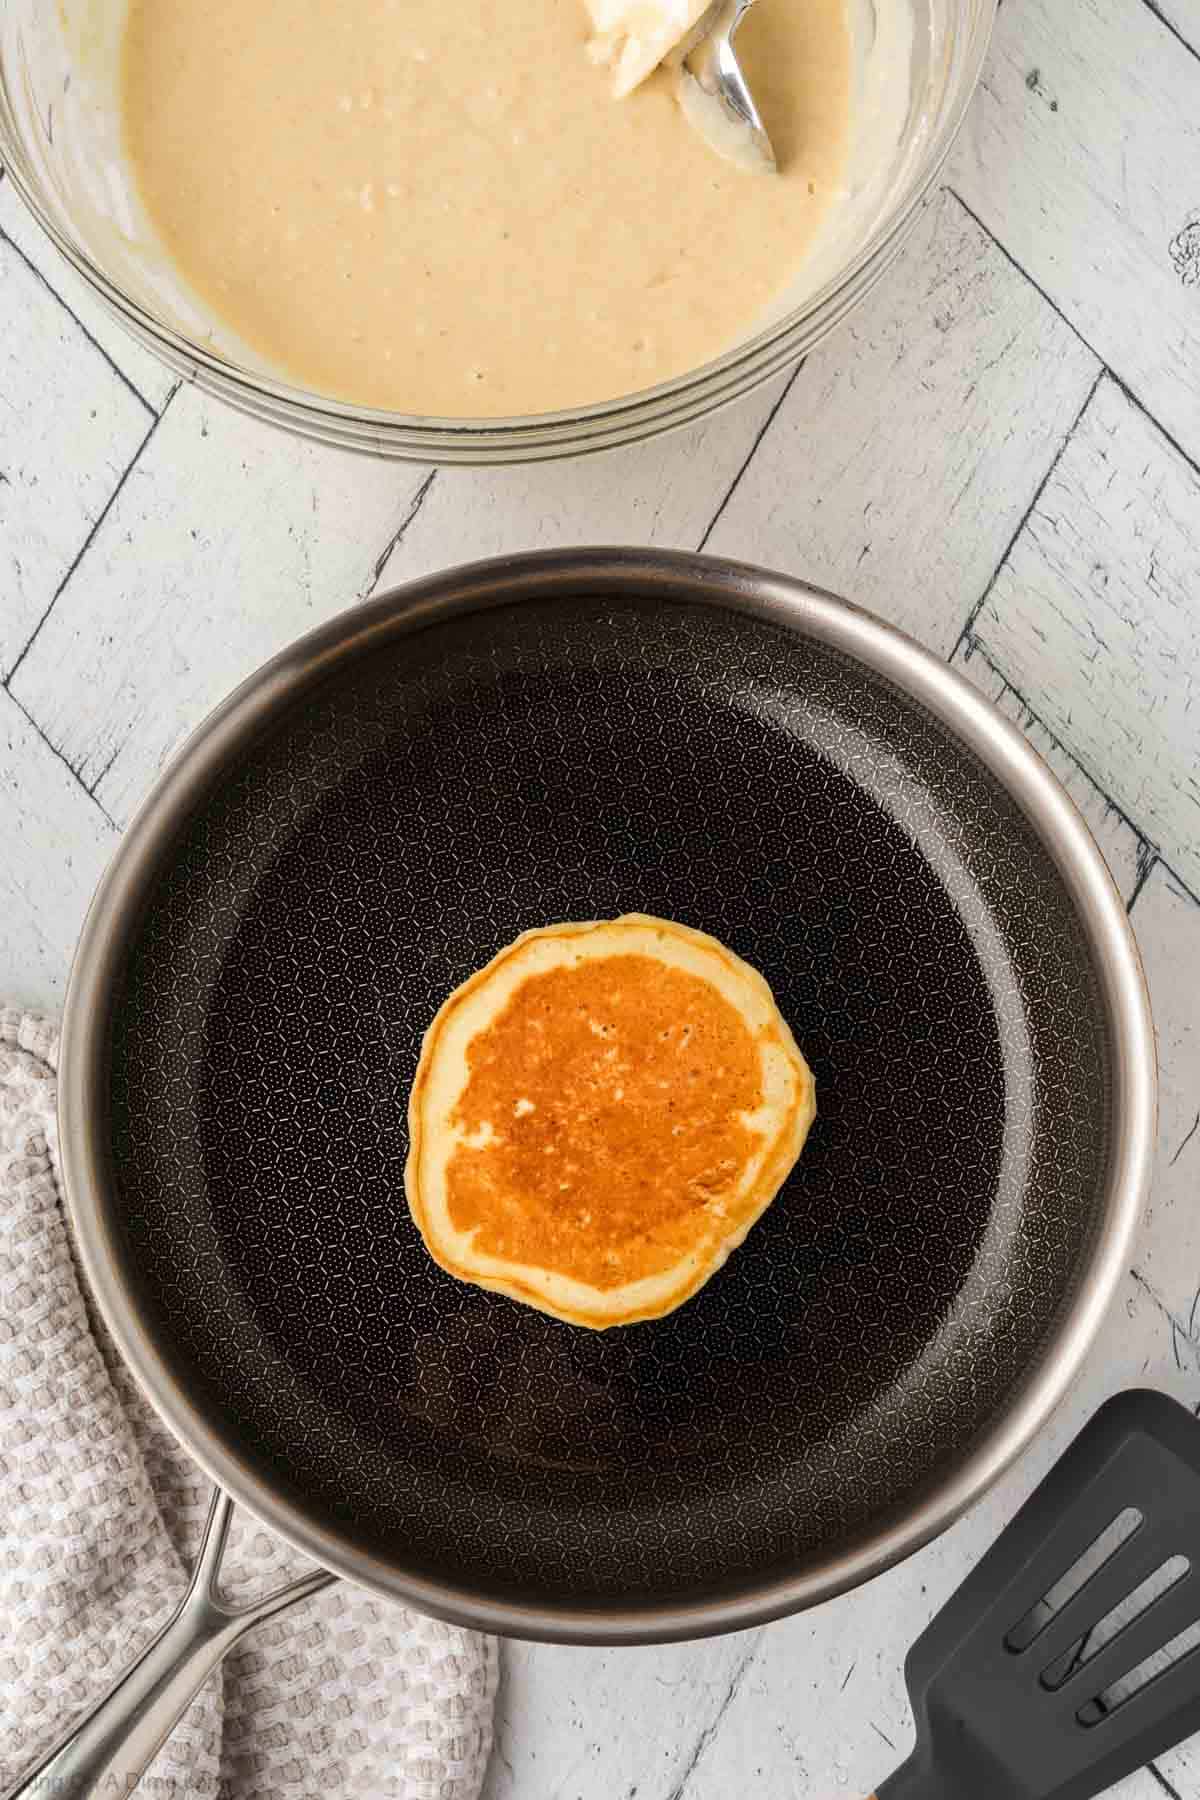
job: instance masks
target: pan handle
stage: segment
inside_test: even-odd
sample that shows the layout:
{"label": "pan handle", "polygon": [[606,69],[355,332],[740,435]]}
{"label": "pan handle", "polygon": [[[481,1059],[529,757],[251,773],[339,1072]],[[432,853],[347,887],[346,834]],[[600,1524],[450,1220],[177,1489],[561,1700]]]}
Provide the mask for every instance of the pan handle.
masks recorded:
{"label": "pan handle", "polygon": [[327,1587],[336,1578],[320,1569],[277,1589],[244,1607],[233,1608],[219,1598],[216,1585],[233,1510],[230,1498],[220,1488],[215,1492],[191,1583],[179,1607],[143,1653],[89,1713],[66,1733],[20,1781],[5,1793],[2,1800],[29,1800],[52,1793],[56,1800],[86,1800],[130,1793],[208,1676],[247,1630]]}

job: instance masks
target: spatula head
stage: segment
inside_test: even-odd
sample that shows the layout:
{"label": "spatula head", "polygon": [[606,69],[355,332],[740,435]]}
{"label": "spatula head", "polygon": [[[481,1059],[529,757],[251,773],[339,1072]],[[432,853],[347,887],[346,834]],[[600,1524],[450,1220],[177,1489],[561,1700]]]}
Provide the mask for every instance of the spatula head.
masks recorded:
{"label": "spatula head", "polygon": [[911,1762],[879,1790],[880,1800],[932,1800],[941,1795],[977,1800],[1088,1800],[1200,1728],[1200,1425],[1188,1410],[1161,1394],[1134,1390],[1106,1403],[911,1650],[906,1674],[919,1740]]}

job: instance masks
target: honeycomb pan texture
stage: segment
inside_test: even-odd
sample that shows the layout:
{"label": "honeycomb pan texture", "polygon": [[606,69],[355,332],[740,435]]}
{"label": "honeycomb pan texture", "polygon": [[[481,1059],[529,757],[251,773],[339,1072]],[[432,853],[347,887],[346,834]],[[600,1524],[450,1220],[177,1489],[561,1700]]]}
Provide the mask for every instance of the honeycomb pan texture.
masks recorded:
{"label": "honeycomb pan texture", "polygon": [[[938,723],[868,670],[774,623],[710,605],[582,598],[524,602],[443,622],[366,652],[278,723],[183,829],[127,956],[112,1042],[110,1121],[123,1241],[149,1323],[208,1420],[299,1506],[415,1572],[565,1607],[720,1593],[862,1538],[965,1452],[1035,1361],[1086,1260],[1107,1153],[1110,1075],[1088,947],[1053,862],[994,777]],[[815,1072],[821,1113],[799,1167],[746,1244],[697,1297],[668,1319],[596,1336],[453,1281],[427,1257],[404,1204],[405,1104],[423,1032],[447,992],[527,926],[639,910],[711,931],[764,973]]]}

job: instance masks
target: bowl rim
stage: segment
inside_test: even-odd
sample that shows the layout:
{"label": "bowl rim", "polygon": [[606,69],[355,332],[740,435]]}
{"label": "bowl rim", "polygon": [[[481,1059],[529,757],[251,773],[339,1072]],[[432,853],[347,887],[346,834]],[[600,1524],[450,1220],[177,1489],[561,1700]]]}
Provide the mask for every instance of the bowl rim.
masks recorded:
{"label": "bowl rim", "polygon": [[[958,672],[887,622],[796,579],[694,553],[597,548],[537,552],[449,569],[395,590],[321,625],[265,664],[212,712],[175,753],[129,826],[89,909],[68,984],[60,1061],[59,1118],[65,1194],[85,1275],[124,1361],[168,1428],[210,1477],[293,1547],[356,1583],[455,1624],[535,1640],[599,1645],[672,1641],[744,1628],[809,1607],[857,1586],[911,1554],[955,1521],[1013,1462],[1063,1399],[1099,1329],[1126,1264],[1149,1185],[1156,1126],[1156,1060],[1148,992],[1125,907],[1087,825],[1057,778],[1012,724]],[[888,680],[930,712],[984,762],[1023,812],[1055,863],[1088,936],[1114,1047],[1113,1146],[1095,1237],[1062,1317],[1031,1368],[965,1456],[871,1531],[829,1555],[741,1580],[718,1594],[589,1607],[498,1599],[461,1579],[440,1579],[351,1544],[252,1468],[180,1387],[141,1316],[105,1199],[107,1154],[102,1129],[112,980],[163,853],[230,757],[341,662],[450,617],[521,601],[602,595],[715,605],[772,621],[842,652]]]}
{"label": "bowl rim", "polygon": [[947,84],[942,111],[923,146],[919,165],[905,174],[897,200],[847,262],[801,302],[719,356],[666,381],[607,401],[538,414],[477,418],[411,414],[359,406],[247,368],[176,329],[123,289],[59,224],[43,199],[8,105],[0,66],[0,150],[13,187],[56,247],[114,318],[169,366],[233,406],[287,430],[379,454],[449,463],[497,463],[545,459],[602,450],[682,426],[751,390],[813,348],[872,286],[899,253],[948,157],[977,87],[1001,0],[961,0],[963,32],[942,57],[959,61],[958,73]]}

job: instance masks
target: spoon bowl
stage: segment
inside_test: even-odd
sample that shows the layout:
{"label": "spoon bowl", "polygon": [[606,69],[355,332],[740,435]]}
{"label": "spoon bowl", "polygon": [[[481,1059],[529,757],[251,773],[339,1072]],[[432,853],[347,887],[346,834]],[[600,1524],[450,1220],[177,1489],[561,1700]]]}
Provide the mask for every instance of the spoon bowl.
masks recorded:
{"label": "spoon bowl", "polygon": [[775,174],[778,168],[773,148],[736,55],[734,38],[755,0],[715,0],[682,48],[677,89],[679,101],[690,124],[717,154],[751,174]]}

